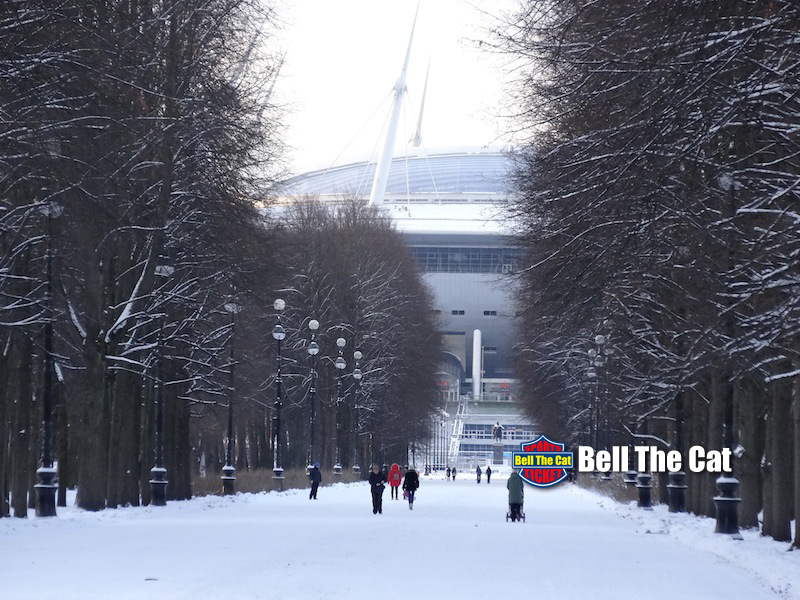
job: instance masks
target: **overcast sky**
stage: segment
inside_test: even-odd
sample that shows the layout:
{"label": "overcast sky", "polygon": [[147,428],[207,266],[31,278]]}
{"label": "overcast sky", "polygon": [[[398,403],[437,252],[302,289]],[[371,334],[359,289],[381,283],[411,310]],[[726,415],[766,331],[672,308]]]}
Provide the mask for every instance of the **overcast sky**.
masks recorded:
{"label": "overcast sky", "polygon": [[[286,59],[276,88],[281,101],[290,106],[287,141],[290,147],[290,168],[297,173],[376,157],[391,107],[392,89],[400,73],[418,0],[286,0],[282,13],[286,25],[280,36]],[[513,0],[421,0],[407,78],[408,97],[400,121],[396,154],[402,154],[415,129],[429,59],[430,71],[421,136],[425,149],[455,146],[502,145],[503,137],[498,137],[506,125],[495,116],[501,113],[503,100],[499,59],[477,49],[473,40],[486,37],[487,15],[512,5]]]}

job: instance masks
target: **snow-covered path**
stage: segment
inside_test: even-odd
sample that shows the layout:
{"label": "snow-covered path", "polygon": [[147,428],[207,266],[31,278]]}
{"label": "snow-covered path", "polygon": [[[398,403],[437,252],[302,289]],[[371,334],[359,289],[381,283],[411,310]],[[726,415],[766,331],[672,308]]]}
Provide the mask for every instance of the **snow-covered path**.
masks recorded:
{"label": "snow-covered path", "polygon": [[449,598],[474,599],[522,597],[600,599],[645,597],[649,599],[800,598],[800,556],[746,531],[743,543],[713,534],[713,521],[671,515],[660,509],[653,514],[619,504],[566,483],[549,490],[526,488],[526,523],[507,523],[505,479],[496,479],[489,485],[464,478],[455,482],[423,478],[414,511],[385,494],[383,515],[373,515],[367,484],[338,485],[320,488],[318,501],[308,501],[307,491],[202,498],[161,507],[128,508],[91,513],[62,508],[55,519],[0,519],[0,599],[17,600],[215,599],[224,600]]}

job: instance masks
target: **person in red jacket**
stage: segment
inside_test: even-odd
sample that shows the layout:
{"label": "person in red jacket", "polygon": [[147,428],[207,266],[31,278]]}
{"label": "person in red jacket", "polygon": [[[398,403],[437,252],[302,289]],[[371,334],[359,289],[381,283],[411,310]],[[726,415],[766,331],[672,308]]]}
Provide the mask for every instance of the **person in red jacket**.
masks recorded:
{"label": "person in red jacket", "polygon": [[402,480],[402,474],[399,465],[395,463],[391,465],[388,475],[387,479],[390,486],[392,499],[399,499],[399,494],[398,490]]}

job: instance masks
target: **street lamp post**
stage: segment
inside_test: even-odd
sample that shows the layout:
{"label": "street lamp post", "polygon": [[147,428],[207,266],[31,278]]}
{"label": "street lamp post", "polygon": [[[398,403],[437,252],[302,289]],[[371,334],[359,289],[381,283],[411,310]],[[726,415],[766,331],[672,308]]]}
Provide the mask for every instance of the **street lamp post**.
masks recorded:
{"label": "street lamp post", "polygon": [[440,429],[440,458],[442,465],[443,469],[449,466],[446,453],[446,439],[445,435],[446,431],[446,423],[444,419],[440,417],[440,421],[439,425]]}
{"label": "street lamp post", "polygon": [[[597,371],[594,366],[590,363],[590,367],[587,371],[587,375],[593,385],[592,400],[590,423],[592,442],[595,453],[599,450],[598,434],[599,430],[598,424],[599,418],[598,410],[599,412]],[[593,477],[599,477],[599,471],[595,468],[592,472]],[[597,352],[593,349],[589,349],[589,354],[591,360],[592,354]]]}
{"label": "street lamp post", "polygon": [[[668,484],[667,484],[669,504],[669,512],[686,512],[685,501],[685,495],[688,487],[686,484],[686,473],[682,470],[677,472],[670,472],[668,476]],[[683,464],[683,401],[682,392],[678,392],[675,401],[674,449],[678,451],[681,457],[681,464]]]}
{"label": "street lamp post", "polygon": [[441,433],[441,424],[437,416],[436,421],[433,426],[433,470],[435,472],[441,469],[442,455],[441,456],[442,445],[440,439]]}
{"label": "street lamp post", "polygon": [[273,479],[276,481],[278,489],[282,491],[284,478],[282,465],[281,440],[281,418],[282,396],[282,375],[281,370],[282,366],[281,341],[286,338],[286,333],[280,321],[280,313],[285,309],[285,301],[279,298],[275,300],[273,306],[277,313],[277,322],[273,328],[272,335],[277,342],[276,398],[274,405],[273,422],[273,455],[274,459],[273,468]]}
{"label": "street lamp post", "polygon": [[[154,443],[155,447],[155,464],[151,471],[151,478],[149,482],[151,490],[151,504],[155,506],[166,506],[166,490],[168,482],[166,478],[167,470],[164,465],[164,423],[163,406],[164,402],[163,391],[164,384],[163,379],[163,356],[162,342],[163,322],[160,322],[155,357],[155,363],[156,375],[155,379],[156,391],[155,398],[156,412],[155,435]],[[171,265],[161,264],[156,266],[154,273],[156,276],[168,278],[172,275],[175,269]]]}
{"label": "street lamp post", "polygon": [[[716,509],[716,524],[715,533],[728,534],[734,539],[743,540],[738,527],[738,505],[742,500],[736,494],[740,481],[731,473],[722,475],[715,481],[720,494],[713,498]],[[733,402],[729,391],[729,395],[726,399],[725,421],[723,428],[723,446],[732,450],[736,456],[740,456],[734,449],[733,426]]]}
{"label": "street lamp post", "polygon": [[338,349],[338,355],[334,363],[336,368],[340,373],[337,377],[337,396],[335,408],[336,422],[336,445],[335,454],[334,475],[339,478],[342,474],[342,467],[340,458],[341,448],[341,421],[342,389],[342,379],[341,372],[346,368],[346,363],[343,354],[343,350],[346,344],[346,340],[340,336],[336,341]]}
{"label": "street lamp post", "polygon": [[309,473],[314,464],[315,423],[316,417],[316,361],[315,357],[319,352],[320,348],[316,340],[316,332],[319,327],[319,322],[314,319],[309,321],[308,327],[311,332],[311,338],[307,350],[311,363],[309,397],[310,408],[309,413],[309,441],[307,455],[307,470]]}
{"label": "street lamp post", "polygon": [[[653,510],[651,497],[652,483],[652,476],[649,471],[637,472],[636,485],[639,497],[637,506],[646,510]],[[648,432],[648,422],[645,420],[643,425],[645,437]]]}
{"label": "street lamp post", "polygon": [[159,333],[156,355],[156,376],[155,380],[156,390],[156,395],[155,399],[156,407],[155,452],[155,464],[151,471],[151,478],[149,482],[151,489],[151,504],[155,506],[166,506],[166,489],[168,482],[166,478],[167,471],[164,465],[163,420],[163,382],[161,348],[162,341]]}
{"label": "street lamp post", "polygon": [[56,507],[55,498],[57,489],[56,478],[56,470],[54,466],[52,448],[52,397],[54,364],[53,357],[53,322],[52,299],[52,259],[50,227],[50,213],[47,217],[48,234],[46,256],[46,315],[44,349],[45,354],[41,454],[41,465],[36,472],[38,481],[35,485],[35,514],[39,517],[49,517],[56,516]]}
{"label": "street lamp post", "polygon": [[[587,376],[594,382],[594,406],[593,410],[594,416],[594,433],[593,440],[595,451],[598,451],[599,441],[599,429],[601,417],[601,386],[599,374],[608,360],[614,353],[614,349],[608,344],[607,336],[600,334],[596,334],[593,340],[597,348],[590,348],[588,352],[590,362],[590,366],[587,372]],[[607,451],[609,442],[607,416],[605,416],[604,425],[605,423],[605,445]],[[611,479],[610,472],[604,472],[602,476],[605,479]],[[593,475],[598,476],[596,469]],[[603,411],[604,416],[606,411]]]}
{"label": "street lamp post", "polygon": [[352,375],[356,383],[354,394],[354,402],[353,411],[355,422],[353,428],[353,463],[352,468],[354,475],[358,478],[361,472],[358,443],[360,428],[360,413],[359,398],[360,384],[363,374],[360,368],[360,362],[364,355],[360,351],[356,350],[353,354],[355,365]]}
{"label": "street lamp post", "polygon": [[[629,466],[629,470],[623,475],[623,480],[627,487],[633,487],[637,482],[637,471],[634,467],[634,463],[632,461]],[[634,451],[634,445],[630,443],[628,447],[628,451],[629,460],[633,461],[635,456]]]}
{"label": "street lamp post", "polygon": [[235,329],[235,314],[239,312],[240,308],[233,300],[233,295],[232,293],[231,301],[225,305],[225,309],[230,315],[231,334],[230,345],[229,397],[227,415],[227,430],[226,463],[222,470],[223,495],[232,495],[235,491],[235,437],[233,423],[233,407],[235,392],[235,353],[234,349]]}

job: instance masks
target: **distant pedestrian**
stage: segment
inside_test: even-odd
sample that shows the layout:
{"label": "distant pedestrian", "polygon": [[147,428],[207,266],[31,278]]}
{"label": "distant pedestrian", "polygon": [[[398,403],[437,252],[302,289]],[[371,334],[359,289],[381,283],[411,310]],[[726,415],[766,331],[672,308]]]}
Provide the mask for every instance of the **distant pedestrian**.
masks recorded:
{"label": "distant pedestrian", "polygon": [[479,465],[476,468],[477,482],[479,485],[481,481],[482,471]]}
{"label": "distant pedestrian", "polygon": [[413,511],[413,505],[416,491],[419,487],[419,479],[418,474],[412,466],[407,471],[404,478],[402,486],[404,491],[404,497],[409,501],[409,509]]}
{"label": "distant pedestrian", "polygon": [[487,465],[486,471],[485,471],[487,482],[487,486],[490,482],[490,480],[492,472],[490,465]]}
{"label": "distant pedestrian", "polygon": [[373,507],[373,514],[382,513],[382,496],[387,478],[379,469],[378,465],[373,465],[371,473],[368,480],[370,485]]}
{"label": "distant pedestrian", "polygon": [[395,463],[391,467],[387,478],[390,486],[390,495],[391,499],[399,499],[399,490],[403,477],[399,465]]}
{"label": "distant pedestrian", "polygon": [[453,467],[452,470],[452,481],[455,481],[457,472],[455,467]]}
{"label": "distant pedestrian", "polygon": [[309,472],[309,476],[311,483],[311,489],[309,499],[317,499],[317,491],[320,484],[322,480],[321,472],[319,468],[320,464],[319,462],[315,462],[313,466]]}
{"label": "distant pedestrian", "polygon": [[521,519],[521,514],[524,498],[523,482],[517,470],[513,470],[507,482],[508,496],[508,500],[510,511],[510,517],[513,522]]}
{"label": "distant pedestrian", "polygon": [[447,467],[446,472],[446,476],[447,480],[450,480],[451,476],[451,471],[450,467]]}

